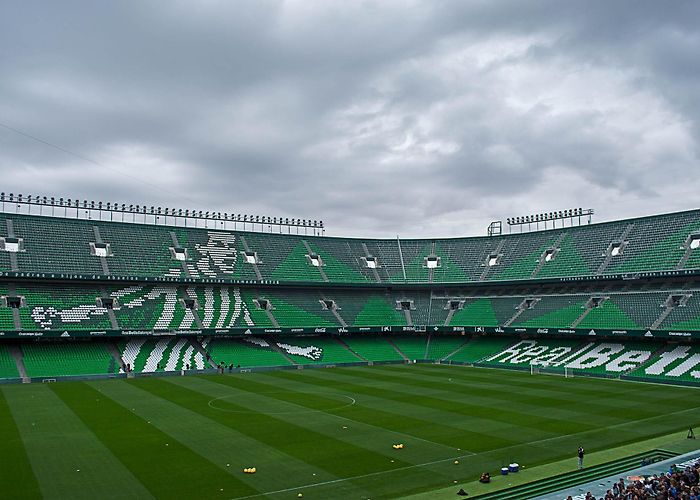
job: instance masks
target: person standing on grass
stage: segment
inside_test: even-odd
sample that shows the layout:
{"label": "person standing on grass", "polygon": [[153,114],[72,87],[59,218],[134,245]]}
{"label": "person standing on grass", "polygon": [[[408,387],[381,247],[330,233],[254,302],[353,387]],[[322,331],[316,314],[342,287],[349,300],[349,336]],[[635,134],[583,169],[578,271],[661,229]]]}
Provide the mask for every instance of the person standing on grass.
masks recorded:
{"label": "person standing on grass", "polygon": [[578,468],[581,469],[583,468],[583,463],[585,452],[584,448],[581,445],[578,449]]}

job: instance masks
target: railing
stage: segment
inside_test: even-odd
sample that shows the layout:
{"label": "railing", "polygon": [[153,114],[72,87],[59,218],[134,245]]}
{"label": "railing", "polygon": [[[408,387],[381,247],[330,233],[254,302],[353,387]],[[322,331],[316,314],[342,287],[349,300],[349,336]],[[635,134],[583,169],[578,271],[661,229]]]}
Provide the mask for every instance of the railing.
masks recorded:
{"label": "railing", "polygon": [[164,225],[223,230],[238,230],[260,232],[299,233],[325,236],[325,228],[322,220],[313,220],[205,211],[118,203],[26,195],[1,192],[0,197],[0,212],[6,213],[57,217],[77,219],[156,225]]}

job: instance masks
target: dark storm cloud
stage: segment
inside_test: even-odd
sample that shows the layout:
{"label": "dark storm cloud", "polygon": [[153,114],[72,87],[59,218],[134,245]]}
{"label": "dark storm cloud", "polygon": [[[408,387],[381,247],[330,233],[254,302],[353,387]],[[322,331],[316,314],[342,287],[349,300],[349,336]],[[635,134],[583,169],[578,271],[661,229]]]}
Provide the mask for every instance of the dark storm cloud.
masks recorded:
{"label": "dark storm cloud", "polygon": [[0,122],[96,161],[99,166],[0,127],[0,172],[4,192],[10,191],[325,220],[334,235],[407,236],[482,234],[490,219],[575,206],[595,206],[601,219],[684,209],[697,205],[699,120],[700,3],[694,2],[567,2],[544,1],[422,2],[278,2],[260,0],[245,2],[4,2],[0,7]]}

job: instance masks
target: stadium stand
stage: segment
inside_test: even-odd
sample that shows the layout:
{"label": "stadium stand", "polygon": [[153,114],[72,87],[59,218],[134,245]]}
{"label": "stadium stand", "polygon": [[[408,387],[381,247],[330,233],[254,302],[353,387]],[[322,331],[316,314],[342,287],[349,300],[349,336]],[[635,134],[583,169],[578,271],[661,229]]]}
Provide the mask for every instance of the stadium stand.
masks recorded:
{"label": "stadium stand", "polygon": [[[17,253],[17,270],[22,272],[169,278],[272,280],[283,282],[337,283],[455,283],[589,276],[621,273],[700,269],[700,252],[696,251],[694,235],[700,228],[700,211],[679,213],[545,231],[484,238],[480,237],[443,240],[363,240],[186,228],[7,214],[0,214],[0,228],[11,222],[15,236],[23,239],[23,251]],[[5,255],[0,260],[0,271],[12,271],[10,260]],[[107,256],[96,255],[95,244],[107,245]],[[258,263],[248,263],[245,253],[257,254]],[[367,266],[367,256],[376,259],[374,269]],[[183,261],[176,257],[176,249],[182,250]],[[624,245],[613,253],[616,241]],[[0,237],[6,236],[6,230],[0,230]]]}
{"label": "stadium stand", "polygon": [[16,364],[9,351],[6,346],[0,345],[0,379],[13,379],[19,377],[19,373],[17,369]]}
{"label": "stadium stand", "polygon": [[606,342],[584,342],[574,339],[539,339],[537,340],[523,340],[497,353],[485,356],[478,364],[485,366],[526,369],[533,365],[561,371],[568,369],[573,374],[591,374],[618,377],[632,371],[648,361],[663,345],[657,342],[612,341]]}
{"label": "stadium stand", "polygon": [[[22,331],[138,330],[175,330],[262,327],[361,327],[433,325],[437,326],[557,328],[647,330],[697,330],[700,326],[700,289],[690,288],[626,292],[618,291],[579,293],[540,293],[516,295],[469,297],[424,291],[388,291],[381,293],[371,290],[249,288],[230,286],[151,284],[147,283],[97,286],[92,285],[9,282],[0,291],[0,298],[11,296],[21,300],[17,311]],[[0,301],[0,330],[16,330],[12,308]],[[14,294],[9,294],[7,286],[12,286]]]}
{"label": "stadium stand", "polygon": [[352,351],[356,353],[364,359],[368,361],[404,361],[404,359],[392,344],[382,337],[371,335],[353,336],[344,338],[344,341]]}
{"label": "stadium stand", "polygon": [[[550,361],[550,368],[603,376],[618,376],[685,383],[696,383],[694,335],[700,330],[700,291],[695,274],[700,268],[700,210],[603,223],[497,236],[442,239],[354,239],[230,230],[213,221],[211,229],[0,213],[0,334],[17,345],[0,344],[1,377],[14,378],[26,367],[28,377],[119,373],[127,363],[132,373],[176,372],[185,369],[211,369],[219,363],[244,367],[341,364],[360,362],[438,361],[524,369],[533,361]],[[31,337],[102,338],[102,342],[26,342]],[[555,355],[593,355],[586,364]],[[664,346],[661,340],[687,340],[689,344]],[[670,354],[679,357],[658,373]],[[510,356],[508,350],[518,348],[524,353]]]}
{"label": "stadium stand", "polygon": [[207,345],[207,351],[215,363],[222,363],[226,365],[232,364],[243,368],[258,367],[267,367],[291,365],[291,361],[286,358],[278,351],[273,349],[268,341],[264,339],[253,337],[247,337],[243,339],[214,339]]}
{"label": "stadium stand", "polygon": [[444,361],[466,363],[471,364],[480,361],[488,356],[501,351],[514,343],[514,339],[510,338],[501,338],[473,337],[463,347],[444,358]]}
{"label": "stadium stand", "polygon": [[22,344],[23,362],[29,377],[49,377],[87,375],[101,375],[117,373],[120,367],[114,358],[108,351],[103,342],[76,342],[66,343],[44,342]]}
{"label": "stadium stand", "polygon": [[296,364],[309,364],[313,363],[320,364],[357,363],[363,361],[342,343],[335,338],[321,337],[284,337],[274,339],[275,345]]}
{"label": "stadium stand", "polygon": [[410,360],[423,360],[428,359],[426,351],[427,347],[426,336],[397,336],[392,338],[393,343],[396,347],[404,356]]}
{"label": "stadium stand", "polygon": [[[140,338],[120,343],[119,348],[124,365],[128,365],[130,371],[141,373],[148,373],[168,371],[179,371],[185,369],[204,369],[209,367],[202,353],[197,347],[185,338],[177,338],[167,337],[160,339],[152,339]],[[206,347],[206,343],[202,343],[201,347]]]}
{"label": "stadium stand", "polygon": [[430,335],[427,341],[427,353],[426,358],[430,360],[441,360],[447,357],[465,345],[468,340],[466,336],[446,335]]}
{"label": "stadium stand", "polygon": [[670,344],[658,352],[645,363],[628,373],[628,378],[650,381],[651,380],[661,382],[696,384],[700,381],[700,347],[694,345]]}

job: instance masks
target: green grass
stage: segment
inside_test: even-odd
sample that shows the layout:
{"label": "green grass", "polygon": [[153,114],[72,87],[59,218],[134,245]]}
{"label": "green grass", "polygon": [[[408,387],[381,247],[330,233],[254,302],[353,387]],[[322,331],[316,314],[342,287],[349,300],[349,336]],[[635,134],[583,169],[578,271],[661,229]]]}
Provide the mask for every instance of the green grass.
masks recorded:
{"label": "green grass", "polygon": [[[561,377],[493,369],[432,365],[396,365],[256,373],[0,386],[0,452],[4,458],[0,472],[3,498],[294,498],[301,492],[305,499],[348,498],[391,498],[442,490],[453,497],[455,483],[471,484],[484,469],[495,473],[504,464],[517,461],[529,471],[559,473],[575,469],[575,448],[584,444],[592,457],[608,458],[611,451],[635,453],[643,441],[681,431],[700,422],[699,389],[611,380]],[[256,475],[242,474],[243,467],[257,467]],[[393,450],[393,443],[405,443],[403,450]]]}

